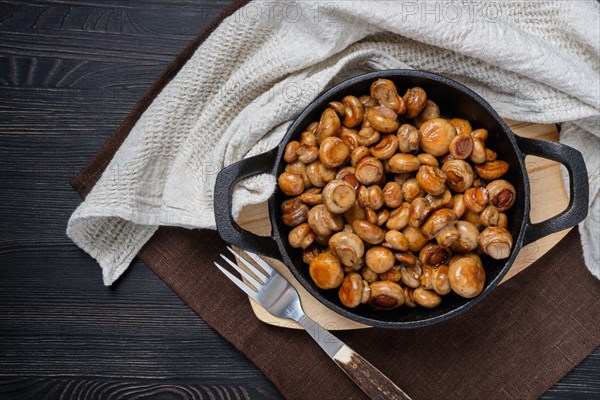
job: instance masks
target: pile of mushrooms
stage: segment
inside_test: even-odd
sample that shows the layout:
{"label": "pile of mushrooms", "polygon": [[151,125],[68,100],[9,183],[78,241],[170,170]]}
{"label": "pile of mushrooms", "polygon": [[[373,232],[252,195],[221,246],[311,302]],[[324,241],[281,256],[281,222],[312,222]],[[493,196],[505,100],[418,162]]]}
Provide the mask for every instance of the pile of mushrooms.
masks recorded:
{"label": "pile of mushrooms", "polygon": [[338,101],[330,102],[318,121],[310,123],[297,140],[288,143],[284,151],[285,171],[278,176],[278,188],[289,197],[281,206],[283,222],[291,228],[288,239],[291,246],[303,250],[303,259],[316,286],[322,289],[338,289],[340,301],[347,307],[353,308],[365,303],[376,309],[389,310],[400,306],[434,308],[442,302],[442,296],[452,292],[466,298],[473,298],[483,291],[486,278],[482,255],[501,260],[510,256],[513,244],[511,233],[507,229],[507,212],[515,202],[516,192],[512,184],[501,178],[509,171],[509,164],[497,158],[497,154],[486,146],[489,132],[485,129],[473,129],[469,121],[459,118],[443,119],[438,107],[420,87],[409,88],[401,97],[394,83],[386,79],[379,79],[371,85],[370,94],[357,97],[349,95]]}

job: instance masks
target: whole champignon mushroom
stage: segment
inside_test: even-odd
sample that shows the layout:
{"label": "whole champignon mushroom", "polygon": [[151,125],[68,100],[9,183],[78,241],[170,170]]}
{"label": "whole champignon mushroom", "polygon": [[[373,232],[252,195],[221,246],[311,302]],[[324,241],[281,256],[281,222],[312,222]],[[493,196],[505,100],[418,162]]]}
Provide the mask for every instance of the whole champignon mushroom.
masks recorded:
{"label": "whole champignon mushroom", "polygon": [[319,204],[322,204],[322,198],[321,189],[317,187],[313,187],[306,190],[299,196],[299,199],[304,203],[311,206]]}
{"label": "whole champignon mushroom", "polygon": [[284,161],[287,163],[291,163],[297,160],[297,158],[298,158],[296,153],[299,147],[300,147],[300,143],[297,141],[290,141],[286,146],[284,152]]}
{"label": "whole champignon mushroom", "polygon": [[341,102],[333,101],[328,103],[328,106],[332,109],[337,113],[339,117],[341,117],[345,114],[346,108]]}
{"label": "whole champignon mushroom", "polygon": [[494,151],[488,148],[486,148],[486,162],[491,161],[496,161],[497,159],[497,153]]}
{"label": "whole champignon mushroom", "polygon": [[377,213],[373,210],[367,207],[365,210],[366,220],[372,224],[377,225]]}
{"label": "whole champignon mushroom", "polygon": [[371,127],[380,132],[385,133],[392,133],[397,131],[399,127],[398,117],[395,111],[389,107],[383,106],[378,106],[370,108],[366,111],[366,118],[371,126]]}
{"label": "whole champignon mushroom", "polygon": [[458,135],[466,134],[470,135],[472,131],[472,127],[469,121],[465,119],[457,118],[453,118],[448,121],[455,127]]}
{"label": "whole champignon mushroom", "polygon": [[487,129],[480,128],[480,129],[473,130],[470,134],[471,135],[473,139],[478,139],[482,141],[484,143],[486,142],[489,136],[489,131],[488,133]]}
{"label": "whole champignon mushroom", "polygon": [[356,192],[350,183],[340,179],[336,179],[328,183],[323,190],[322,195],[323,204],[331,213],[339,214],[343,213],[352,207],[356,200]]}
{"label": "whole champignon mushroom", "polygon": [[288,240],[290,244],[293,248],[298,248],[305,249],[309,247],[315,240],[316,236],[312,231],[308,223],[302,223],[291,230],[288,236]]}
{"label": "whole champignon mushroom", "polygon": [[396,182],[387,182],[382,190],[383,194],[383,200],[385,205],[393,209],[397,208],[402,204],[403,200],[402,189],[401,185]]}
{"label": "whole champignon mushroom", "polygon": [[424,151],[437,157],[440,157],[448,153],[450,144],[456,136],[456,130],[453,125],[443,118],[436,118],[424,122],[420,128],[421,134],[421,147]]}
{"label": "whole champignon mushroom", "polygon": [[419,253],[419,262],[423,265],[438,266],[442,264],[446,264],[450,258],[451,254],[449,250],[438,245],[437,243],[429,242],[423,247]]}
{"label": "whole champignon mushroom", "polygon": [[464,195],[462,194],[457,194],[453,196],[453,204],[452,209],[460,220],[466,211],[466,207],[464,203]]}
{"label": "whole champignon mushroom", "polygon": [[405,302],[404,292],[400,285],[396,283],[388,281],[377,281],[370,284],[370,296],[367,304],[376,309],[383,310],[390,310],[401,306]]}
{"label": "whole champignon mushroom", "polygon": [[467,298],[472,298],[478,295],[483,291],[485,284],[485,272],[481,260],[477,254],[473,253],[456,255],[451,258],[449,266],[449,279],[450,285],[453,291],[462,297]]}
{"label": "whole champignon mushroom", "polygon": [[380,160],[374,157],[363,157],[357,164],[355,168],[355,175],[357,179],[361,184],[365,185],[369,185],[374,184],[381,180],[383,176],[383,166]]}
{"label": "whole champignon mushroom", "polygon": [[489,194],[489,202],[497,208],[499,212],[504,212],[511,208],[515,202],[516,196],[516,191],[513,185],[509,182],[505,180],[500,179],[489,183],[486,187]]}
{"label": "whole champignon mushroom", "polygon": [[294,198],[286,200],[281,204],[282,216],[282,220],[285,225],[292,227],[296,226],[306,221],[308,217],[309,209],[306,205],[302,203],[301,199],[298,197],[294,197]]}
{"label": "whole champignon mushroom", "polygon": [[415,256],[411,251],[406,251],[408,252],[394,252],[394,256],[399,263],[403,264],[407,264],[411,265],[416,264],[418,260]]}
{"label": "whole champignon mushroom", "polygon": [[417,182],[422,189],[426,192],[433,195],[439,195],[443,193],[446,189],[446,182],[447,178],[446,173],[439,168],[433,166],[427,165],[422,165],[418,170],[416,177]]}
{"label": "whole champignon mushroom", "polygon": [[462,193],[472,186],[474,178],[473,170],[469,163],[462,160],[450,160],[443,164],[442,171],[446,174],[447,178],[446,183],[449,188],[455,192]]}
{"label": "whole champignon mushroom", "polygon": [[411,178],[407,180],[402,184],[402,193],[405,201],[410,203],[417,198],[422,197],[426,194],[425,193],[420,186],[415,178]]}
{"label": "whole champignon mushroom", "polygon": [[376,273],[365,266],[361,271],[361,275],[364,280],[370,284],[374,282],[379,280],[379,274]]}
{"label": "whole champignon mushroom", "polygon": [[475,171],[479,177],[486,181],[491,181],[499,178],[507,173],[509,169],[509,165],[507,162],[500,160],[493,161],[486,161],[483,163],[475,166]]}
{"label": "whole champignon mushroom", "polygon": [[308,223],[312,231],[319,236],[328,239],[334,231],[339,231],[343,229],[344,225],[343,217],[339,214],[332,214],[324,205],[320,204],[311,208],[308,213]]}
{"label": "whole champignon mushroom", "polygon": [[410,203],[404,201],[401,206],[395,209],[391,212],[389,217],[386,223],[386,227],[391,230],[396,230],[400,231],[401,230],[408,225],[408,220],[410,212]]}
{"label": "whole champignon mushroom", "polygon": [[382,137],[380,141],[370,149],[371,155],[381,160],[386,160],[393,156],[396,152],[398,148],[398,138],[394,135],[387,135]]}
{"label": "whole champignon mushroom", "polygon": [[434,196],[428,193],[425,197],[429,203],[433,211],[443,208],[452,208],[454,205],[454,199],[451,192],[449,190],[445,190],[441,195]]}
{"label": "whole champignon mushroom", "polygon": [[363,220],[356,220],[352,223],[352,227],[355,233],[365,242],[369,244],[375,245],[383,242],[385,237],[385,233],[382,228],[373,223]]}
{"label": "whole champignon mushroom", "polygon": [[322,143],[327,137],[331,137],[339,135],[341,128],[341,122],[338,115],[334,110],[330,108],[326,108],[322,114],[318,125],[316,129],[315,135],[316,135],[318,144]]}
{"label": "whole champignon mushroom", "polygon": [[316,187],[324,187],[326,184],[334,179],[336,174],[334,169],[328,168],[323,165],[319,160],[316,160],[310,164],[306,166],[306,174],[312,185]]}
{"label": "whole champignon mushroom", "polygon": [[284,193],[289,196],[295,196],[301,194],[304,190],[304,183],[301,176],[299,175],[287,172],[284,172],[278,176],[278,185],[280,189]]}
{"label": "whole champignon mushroom", "polygon": [[431,214],[431,215],[423,225],[421,230],[424,237],[430,240],[435,237],[439,245],[445,248],[447,248],[455,241],[459,239],[460,235],[455,225],[458,219],[455,213],[450,209],[440,209]]}
{"label": "whole champignon mushroom", "polygon": [[479,231],[476,226],[471,223],[467,221],[458,221],[455,226],[461,236],[449,246],[451,250],[456,253],[465,253],[473,251],[477,248],[479,239]]}
{"label": "whole champignon mushroom", "polygon": [[417,157],[410,154],[398,153],[392,156],[388,161],[390,172],[395,173],[407,173],[417,171],[421,165],[421,163]]}
{"label": "whole champignon mushroom", "polygon": [[398,93],[396,86],[391,80],[385,79],[379,79],[372,83],[370,90],[371,97],[379,102],[383,106],[389,107],[391,109],[397,114],[403,114],[406,110],[406,105],[404,100]]}
{"label": "whole champignon mushroom", "polygon": [[473,187],[466,190],[463,198],[466,208],[471,211],[475,213],[480,213],[484,210],[488,203],[489,199],[489,193],[485,187]]}
{"label": "whole champignon mushroom", "polygon": [[296,152],[298,160],[304,164],[309,164],[316,160],[319,156],[319,148],[315,145],[311,145],[303,144],[299,146]]}
{"label": "whole champignon mushroom", "polygon": [[406,111],[403,116],[405,118],[414,118],[418,116],[425,107],[427,99],[427,94],[422,88],[417,86],[418,87],[409,88],[404,95],[403,99],[406,105]]}
{"label": "whole champignon mushroom", "polygon": [[400,232],[396,230],[389,230],[385,235],[385,241],[383,244],[384,247],[388,247],[394,250],[404,252],[408,250],[409,246],[408,239]]}
{"label": "whole champignon mushroom", "polygon": [[431,207],[429,203],[424,197],[419,197],[412,201],[409,210],[408,224],[414,228],[419,228],[428,217],[432,211]]}
{"label": "whole champignon mushroom", "polygon": [[421,287],[425,289],[434,290],[437,294],[442,295],[448,294],[451,290],[449,279],[449,269],[447,265],[444,264],[437,267],[429,265],[423,265],[422,269],[421,282]]}
{"label": "whole champignon mushroom", "polygon": [[375,272],[380,274],[388,271],[394,266],[395,260],[393,252],[387,248],[382,246],[375,246],[368,249],[365,256],[365,262],[368,268]]}
{"label": "whole champignon mushroom", "polygon": [[389,218],[390,214],[391,214],[389,210],[385,209],[381,209],[377,214],[377,220],[376,224],[379,226],[383,226],[387,221]]}
{"label": "whole champignon mushroom", "polygon": [[420,161],[421,165],[428,165],[434,167],[439,167],[439,162],[435,157],[430,154],[426,153],[421,153],[416,156],[419,161]]}
{"label": "whole champignon mushroom", "polygon": [[329,239],[329,249],[339,260],[343,265],[353,270],[355,270],[362,265],[362,258],[364,254],[364,243],[357,234],[346,232],[338,232]]}
{"label": "whole champignon mushroom", "polygon": [[343,98],[341,103],[345,106],[345,112],[343,116],[342,122],[345,126],[349,128],[353,128],[358,125],[361,124],[364,116],[364,108],[360,101],[356,96],[348,95]]}
{"label": "whole champignon mushroom", "polygon": [[378,105],[378,102],[373,98],[369,95],[363,95],[359,97],[358,98],[360,102],[363,106],[365,110],[374,106]]}
{"label": "whole champignon mushroom", "polygon": [[421,133],[417,128],[412,125],[408,124],[404,124],[399,127],[397,133],[398,145],[400,152],[405,153],[409,153],[414,152],[419,150],[420,148]]}
{"label": "whole champignon mushroom", "polygon": [[424,122],[440,117],[441,115],[439,108],[436,103],[431,100],[427,100],[423,109],[419,115],[413,120],[416,127],[420,129]]}
{"label": "whole champignon mushroom", "polygon": [[417,252],[421,250],[425,245],[429,241],[422,235],[421,229],[410,227],[412,226],[406,226],[402,231],[409,243],[409,251],[413,252]]}
{"label": "whole champignon mushroom", "polygon": [[[315,146],[318,144],[316,136],[314,132],[308,130],[308,127],[307,130],[301,133],[300,138],[300,144],[303,145],[311,146]],[[319,122],[314,122],[316,123],[310,124],[317,126]]]}
{"label": "whole champignon mushroom", "polygon": [[473,150],[474,144],[472,137],[468,134],[459,134],[454,138],[450,144],[449,150],[451,155],[456,159],[464,159],[468,158],[471,154]]}
{"label": "whole champignon mushroom", "polygon": [[350,154],[348,146],[338,137],[328,137],[322,141],[319,150],[319,159],[324,166],[328,168],[336,168],[344,163]]}
{"label": "whole champignon mushroom", "polygon": [[362,303],[366,303],[370,296],[370,287],[368,282],[361,277],[361,275],[355,272],[351,272],[343,280],[338,293],[339,298],[343,305],[349,308],[354,308]]}
{"label": "whole champignon mushroom", "polygon": [[423,287],[419,287],[414,289],[412,293],[412,297],[413,301],[422,307],[427,308],[434,308],[440,305],[442,300],[440,296],[436,292],[422,288]]}
{"label": "whole champignon mushroom", "polygon": [[351,153],[359,146],[360,146],[359,141],[359,136],[357,130],[348,128],[342,125],[340,136],[342,140],[348,147]]}
{"label": "whole champignon mushroom", "polygon": [[498,226],[499,221],[500,217],[500,213],[496,207],[492,205],[488,205],[480,214],[480,222],[482,225],[487,227],[492,226]]}
{"label": "whole champignon mushroom", "polygon": [[361,128],[358,133],[358,144],[362,146],[370,146],[376,143],[381,139],[381,135],[379,131],[374,129],[366,119],[363,123]]}
{"label": "whole champignon mushroom", "polygon": [[384,273],[378,275],[382,281],[400,282],[401,278],[401,275],[400,266],[396,265],[389,270]]}
{"label": "whole champignon mushroom", "polygon": [[469,158],[473,163],[478,164],[482,163],[486,161],[486,155],[484,142],[481,139],[477,138],[473,138],[473,148],[469,157]]}
{"label": "whole champignon mushroom", "polygon": [[422,273],[422,268],[418,263],[416,264],[402,264],[400,268],[401,276],[401,280],[403,284],[407,286],[412,288],[416,288],[420,286],[420,281]]}
{"label": "whole champignon mushroom", "polygon": [[486,254],[495,259],[504,259],[509,257],[510,255],[513,244],[512,236],[508,230],[504,228],[494,227],[488,227],[483,230],[479,236],[479,248]]}
{"label": "whole champignon mushroom", "polygon": [[341,285],[344,277],[344,272],[338,259],[334,255],[327,251],[317,255],[311,262],[309,268],[309,274],[318,288],[325,289],[331,289],[336,288]]}

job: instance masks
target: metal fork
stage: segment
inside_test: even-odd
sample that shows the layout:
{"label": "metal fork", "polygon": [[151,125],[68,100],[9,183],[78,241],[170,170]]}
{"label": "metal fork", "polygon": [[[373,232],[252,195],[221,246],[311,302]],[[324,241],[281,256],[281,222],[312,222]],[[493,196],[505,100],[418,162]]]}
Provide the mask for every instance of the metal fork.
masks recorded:
{"label": "metal fork", "polygon": [[256,267],[238,254],[230,247],[226,248],[253,273],[254,277],[221,253],[221,257],[233,268],[242,275],[251,286],[246,284],[216,262],[215,265],[236,285],[273,315],[293,320],[299,323],[319,345],[354,382],[372,399],[393,399],[410,400],[410,397],[381,372],[357,353],[305,314],[302,308],[298,292],[290,283],[259,256],[250,252],[245,252],[260,268]]}

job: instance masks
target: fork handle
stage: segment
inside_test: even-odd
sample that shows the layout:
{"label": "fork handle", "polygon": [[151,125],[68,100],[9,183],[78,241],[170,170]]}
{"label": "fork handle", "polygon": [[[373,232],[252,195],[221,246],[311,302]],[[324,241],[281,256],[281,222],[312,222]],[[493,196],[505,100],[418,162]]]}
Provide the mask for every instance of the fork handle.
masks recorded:
{"label": "fork handle", "polygon": [[350,347],[344,344],[342,347],[332,358],[341,369],[372,399],[385,399],[412,400],[409,396],[380,371]]}
{"label": "fork handle", "polygon": [[305,329],[309,334],[329,356],[354,382],[363,392],[372,399],[383,400],[412,400],[409,396],[380,371],[355,351],[333,335],[328,331],[303,313],[302,317],[296,319]]}

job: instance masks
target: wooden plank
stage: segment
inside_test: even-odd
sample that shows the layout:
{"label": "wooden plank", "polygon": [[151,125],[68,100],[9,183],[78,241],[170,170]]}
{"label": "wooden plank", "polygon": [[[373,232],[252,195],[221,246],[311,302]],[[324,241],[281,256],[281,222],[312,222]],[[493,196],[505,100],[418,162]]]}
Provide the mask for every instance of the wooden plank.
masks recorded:
{"label": "wooden plank", "polygon": [[55,399],[67,400],[74,399],[107,399],[116,398],[124,400],[146,398],[155,398],[211,399],[218,400],[265,398],[276,398],[276,393],[264,389],[234,385],[223,385],[207,384],[201,385],[138,381],[86,379],[66,379],[10,378],[8,379],[0,379],[0,396],[5,400],[29,398],[38,400]]}
{"label": "wooden plank", "polygon": [[[75,246],[65,235],[66,221],[81,200],[67,183],[100,147],[171,60],[209,22],[198,2],[134,1],[119,2],[43,2],[0,2],[0,247],[0,398],[80,398],[135,397],[149,388],[155,388],[151,397],[170,398],[197,390],[196,398],[277,398],[277,391],[262,373],[187,307],[167,286],[139,261],[135,262],[121,280],[112,288],[103,287],[100,269],[95,261]],[[105,10],[127,10],[137,24],[122,28],[105,18],[95,27],[94,22]],[[213,15],[223,7],[222,2],[207,2]],[[61,26],[60,20],[69,6],[72,12]],[[35,50],[44,42],[43,51]],[[91,16],[85,24],[86,12]]]}

